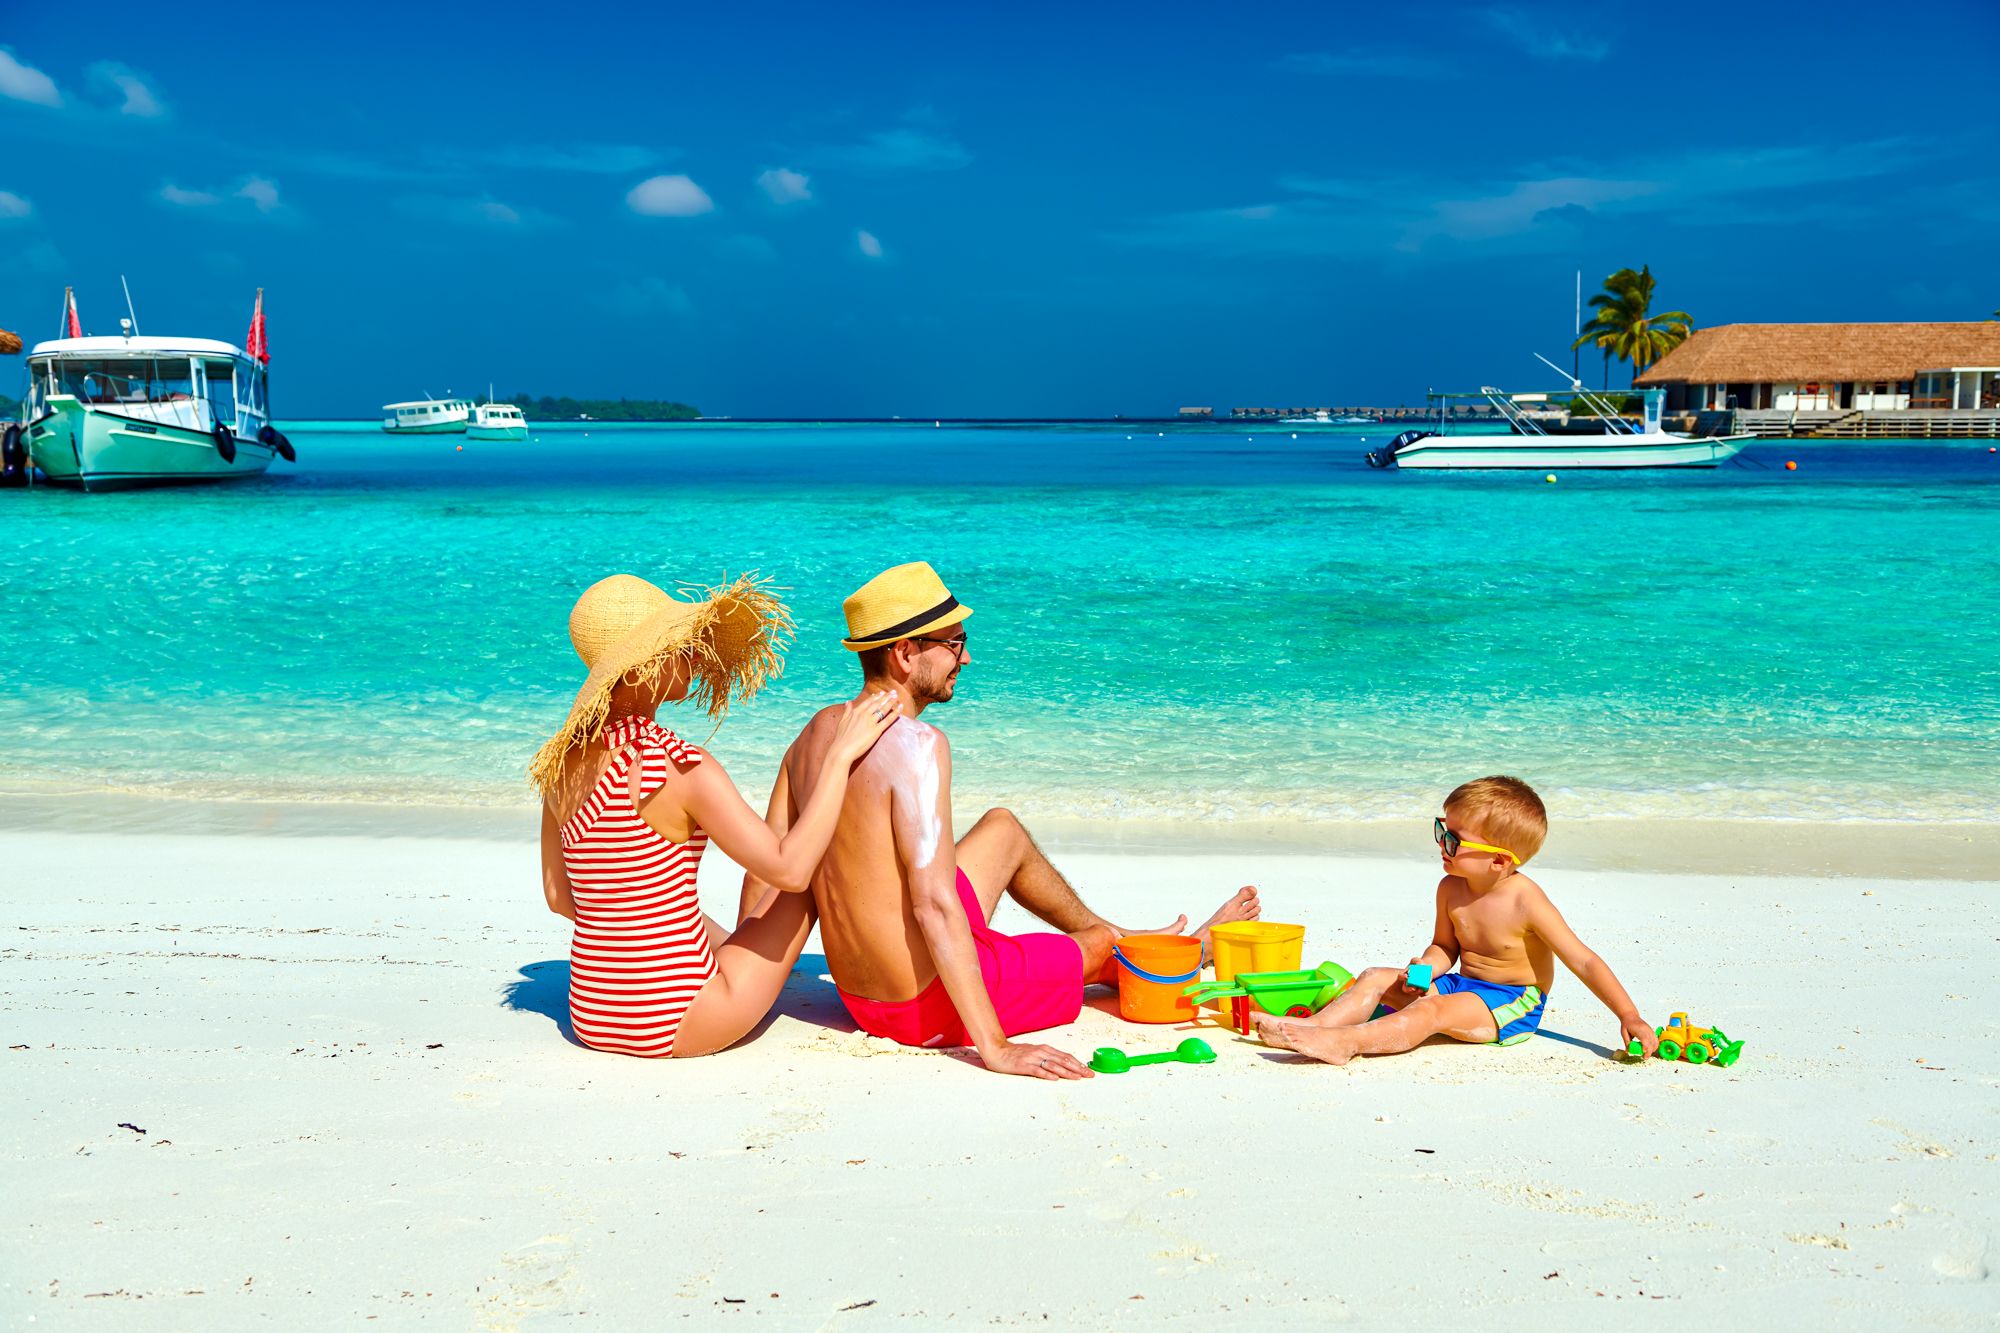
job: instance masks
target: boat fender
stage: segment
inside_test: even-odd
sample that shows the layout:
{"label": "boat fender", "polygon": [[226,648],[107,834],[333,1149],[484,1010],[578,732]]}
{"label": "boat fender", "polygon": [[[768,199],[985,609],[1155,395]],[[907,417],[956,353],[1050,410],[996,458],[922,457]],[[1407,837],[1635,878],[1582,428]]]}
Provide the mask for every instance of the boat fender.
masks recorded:
{"label": "boat fender", "polygon": [[268,424],[259,429],[258,440],[267,447],[273,449],[288,462],[296,462],[296,451],[284,434]]}
{"label": "boat fender", "polygon": [[213,429],[212,434],[217,452],[225,463],[233,463],[236,457],[236,445],[233,432],[227,424],[217,423]]}
{"label": "boat fender", "polygon": [[0,435],[0,487],[18,487],[26,484],[27,477],[27,465],[26,450],[22,443],[22,428],[17,424],[9,424]]}

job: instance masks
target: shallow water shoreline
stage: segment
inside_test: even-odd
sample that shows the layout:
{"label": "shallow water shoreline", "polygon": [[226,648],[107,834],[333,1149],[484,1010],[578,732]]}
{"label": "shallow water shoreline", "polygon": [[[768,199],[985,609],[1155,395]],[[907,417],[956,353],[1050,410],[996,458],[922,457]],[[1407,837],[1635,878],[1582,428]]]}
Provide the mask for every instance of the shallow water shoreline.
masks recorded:
{"label": "shallow water shoreline", "polygon": [[[1991,881],[1995,866],[1978,853],[2000,837],[2000,822],[1935,822],[1670,819],[1558,819],[1548,844],[1534,863],[1543,874],[1566,870]],[[63,794],[0,794],[0,835],[35,832],[222,837],[420,839],[527,844],[540,833],[536,807],[177,799],[124,791],[82,790]],[[1138,819],[1039,818],[1028,821],[1039,841],[1055,854],[1294,856],[1407,860],[1415,874],[1427,872],[1433,861],[1424,821],[1397,819],[1295,823],[1255,820],[1166,822]],[[980,812],[968,807],[957,812],[961,830]]]}

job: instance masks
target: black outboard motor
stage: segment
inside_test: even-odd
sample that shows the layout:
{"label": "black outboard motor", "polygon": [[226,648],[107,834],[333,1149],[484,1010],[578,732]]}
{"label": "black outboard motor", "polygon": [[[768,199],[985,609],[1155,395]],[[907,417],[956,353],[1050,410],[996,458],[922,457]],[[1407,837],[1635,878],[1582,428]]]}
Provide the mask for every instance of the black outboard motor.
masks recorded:
{"label": "black outboard motor", "polygon": [[1368,451],[1365,456],[1366,461],[1371,468],[1386,468],[1393,465],[1398,451],[1416,441],[1435,436],[1438,432],[1427,430],[1408,430],[1397,434],[1385,448]]}
{"label": "black outboard motor", "polygon": [[30,466],[24,441],[22,427],[17,424],[8,424],[0,438],[0,488],[18,488],[27,485],[29,480],[28,471]]}

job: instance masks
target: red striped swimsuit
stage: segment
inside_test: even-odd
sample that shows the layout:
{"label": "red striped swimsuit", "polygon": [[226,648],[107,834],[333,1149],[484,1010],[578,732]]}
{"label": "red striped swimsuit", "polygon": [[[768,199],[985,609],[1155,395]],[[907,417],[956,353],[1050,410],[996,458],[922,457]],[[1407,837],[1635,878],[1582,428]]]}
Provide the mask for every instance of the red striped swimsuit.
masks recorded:
{"label": "red striped swimsuit", "polygon": [[653,793],[667,780],[669,762],[686,767],[701,762],[703,753],[649,719],[633,717],[614,722],[602,735],[606,747],[618,752],[582,805],[559,832],[575,908],[570,977],[570,1013],[577,1038],[594,1049],[647,1057],[670,1056],[681,1019],[703,986],[717,971],[696,894],[696,872],[708,838],[697,828],[685,844],[672,843],[648,826],[630,800],[629,772],[634,749],[642,760],[641,800]]}

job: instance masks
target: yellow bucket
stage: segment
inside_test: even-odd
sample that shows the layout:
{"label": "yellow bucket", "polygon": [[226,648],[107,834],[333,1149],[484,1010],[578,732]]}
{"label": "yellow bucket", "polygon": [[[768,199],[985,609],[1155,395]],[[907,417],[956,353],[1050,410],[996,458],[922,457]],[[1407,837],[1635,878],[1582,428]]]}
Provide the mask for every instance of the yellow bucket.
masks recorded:
{"label": "yellow bucket", "polygon": [[1301,967],[1305,926],[1261,921],[1218,924],[1211,931],[1216,981],[1231,981],[1240,973],[1298,971]]}

